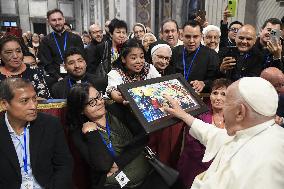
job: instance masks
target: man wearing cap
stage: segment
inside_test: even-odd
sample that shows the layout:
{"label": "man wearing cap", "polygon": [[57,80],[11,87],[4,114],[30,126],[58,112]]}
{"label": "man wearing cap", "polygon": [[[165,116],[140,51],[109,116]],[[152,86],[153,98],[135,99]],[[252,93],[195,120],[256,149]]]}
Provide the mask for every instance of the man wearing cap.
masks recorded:
{"label": "man wearing cap", "polygon": [[284,189],[284,183],[283,177],[284,173],[284,129],[275,124],[274,118],[276,113],[278,101],[278,95],[274,87],[267,81],[259,77],[245,77],[237,81],[227,88],[226,100],[224,106],[224,117],[226,130],[222,130],[195,118],[181,109],[178,103],[170,97],[165,95],[171,104],[171,108],[164,108],[167,112],[183,120],[190,128],[189,133],[207,147],[202,161],[206,162],[214,160],[208,170],[196,177],[191,188],[192,189],[266,189]]}

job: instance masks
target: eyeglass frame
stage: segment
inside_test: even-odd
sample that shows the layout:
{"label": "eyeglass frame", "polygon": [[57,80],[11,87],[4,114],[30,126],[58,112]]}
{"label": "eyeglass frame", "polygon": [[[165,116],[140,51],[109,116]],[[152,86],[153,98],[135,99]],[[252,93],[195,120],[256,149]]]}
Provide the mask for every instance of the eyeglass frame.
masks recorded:
{"label": "eyeglass frame", "polygon": [[[85,104],[85,105],[89,105],[91,107],[95,107],[97,104],[98,100],[102,100],[103,98],[103,92],[102,91],[98,91],[98,93],[97,97],[92,98],[86,103]],[[94,101],[94,104],[91,102]]]}
{"label": "eyeglass frame", "polygon": [[229,31],[231,31],[235,33],[236,33],[240,30],[237,28],[229,28]]}
{"label": "eyeglass frame", "polygon": [[172,57],[166,57],[162,55],[154,54],[158,59],[162,59],[168,62],[170,62],[171,58]]}

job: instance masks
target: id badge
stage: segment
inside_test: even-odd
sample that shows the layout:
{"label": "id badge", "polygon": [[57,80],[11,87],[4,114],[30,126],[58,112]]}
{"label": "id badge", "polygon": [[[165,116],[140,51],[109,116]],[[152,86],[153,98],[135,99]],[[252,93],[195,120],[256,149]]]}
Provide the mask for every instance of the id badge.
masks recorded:
{"label": "id badge", "polygon": [[121,171],[115,178],[119,184],[121,188],[122,188],[130,181],[126,175],[125,175],[123,171]]}
{"label": "id badge", "polygon": [[67,72],[64,66],[64,64],[60,64],[60,73],[62,74],[66,74]]}
{"label": "id badge", "polygon": [[24,181],[23,183],[22,181],[21,188],[22,189],[33,189],[33,182],[31,181]]}

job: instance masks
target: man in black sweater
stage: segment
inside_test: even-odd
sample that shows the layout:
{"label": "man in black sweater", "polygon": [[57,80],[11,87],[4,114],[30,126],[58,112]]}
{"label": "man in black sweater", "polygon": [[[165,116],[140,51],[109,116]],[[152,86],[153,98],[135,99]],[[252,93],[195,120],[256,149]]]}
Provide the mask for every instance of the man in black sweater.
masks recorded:
{"label": "man in black sweater", "polygon": [[39,47],[39,54],[40,64],[43,64],[44,68],[48,75],[52,78],[48,83],[49,87],[56,82],[62,79],[66,75],[66,71],[64,68],[64,62],[63,58],[65,51],[72,47],[77,47],[84,53],[84,46],[81,37],[65,30],[64,27],[65,19],[61,10],[57,9],[54,9],[47,12],[47,17],[49,25],[53,28],[53,32],[44,37]]}
{"label": "man in black sweater", "polygon": [[67,96],[71,88],[77,83],[90,83],[95,86],[98,91],[105,91],[107,84],[107,79],[105,78],[97,78],[92,74],[86,73],[86,69],[87,65],[84,58],[83,54],[76,48],[72,48],[68,50],[67,50],[64,57],[64,62],[65,62],[64,66],[67,72],[67,75],[61,80],[53,85],[52,90],[52,97],[55,98],[59,99],[63,99],[67,98]]}
{"label": "man in black sweater", "polygon": [[212,81],[216,78],[218,74],[218,70],[219,60],[217,53],[213,50],[201,45],[202,33],[202,28],[197,21],[191,20],[184,24],[183,31],[183,45],[178,46],[173,49],[173,53],[171,63],[174,68],[176,73],[183,73],[184,77],[192,86],[197,92],[208,92],[210,88]]}
{"label": "man in black sweater", "polygon": [[[236,37],[236,48],[234,49],[229,48],[225,48],[221,51],[219,51],[219,55],[222,62],[220,66],[220,70],[226,77],[228,79],[235,81],[243,77],[259,77],[260,73],[264,68],[263,66],[265,62],[265,58],[261,51],[255,47],[256,37],[256,31],[254,27],[250,25],[243,25],[239,30]],[[275,60],[269,65],[282,69],[283,65],[276,60]]]}

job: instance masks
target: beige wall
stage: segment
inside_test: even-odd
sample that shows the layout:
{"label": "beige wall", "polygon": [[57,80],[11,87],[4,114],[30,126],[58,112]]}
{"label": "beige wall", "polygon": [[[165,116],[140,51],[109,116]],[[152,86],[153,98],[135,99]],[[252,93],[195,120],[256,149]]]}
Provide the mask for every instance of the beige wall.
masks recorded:
{"label": "beige wall", "polygon": [[[222,20],[223,16],[223,12],[225,8],[227,5],[227,0],[207,0],[205,5],[205,9],[207,14],[206,16],[208,20],[209,24],[220,26],[220,21]],[[237,20],[244,22],[246,5],[246,0],[239,0],[238,3],[237,12],[235,17],[231,18],[229,18],[229,22]]]}
{"label": "beige wall", "polygon": [[258,31],[260,31],[259,30],[266,19],[273,17],[281,19],[284,15],[284,9],[283,5],[282,7],[278,6],[280,5],[278,1],[277,3],[276,0],[260,0],[257,5],[256,27]]}

